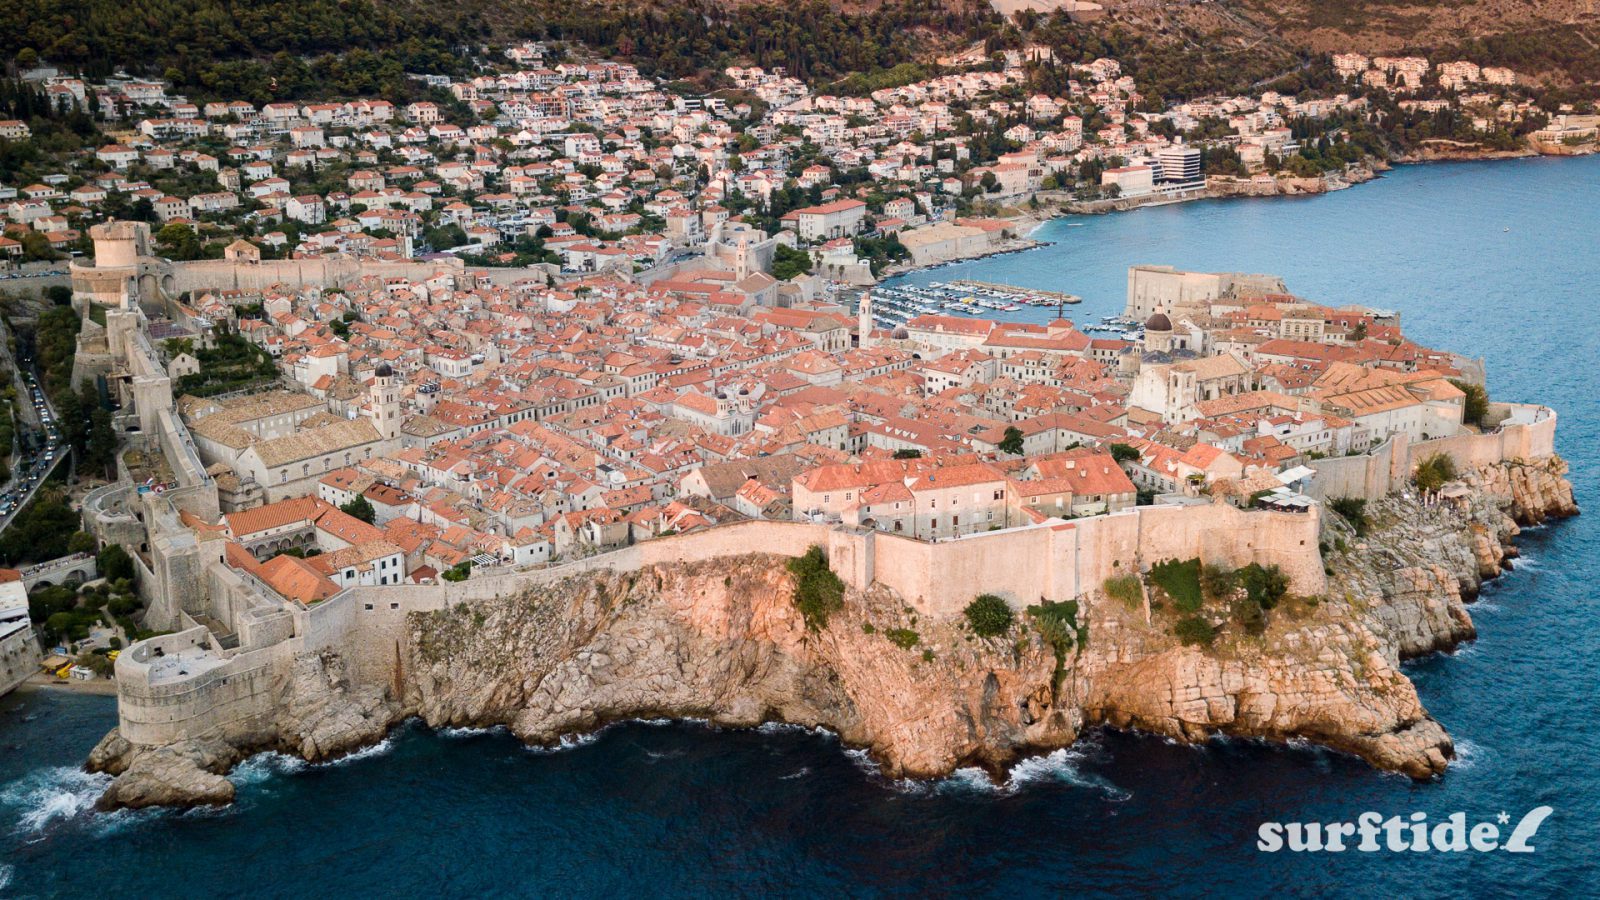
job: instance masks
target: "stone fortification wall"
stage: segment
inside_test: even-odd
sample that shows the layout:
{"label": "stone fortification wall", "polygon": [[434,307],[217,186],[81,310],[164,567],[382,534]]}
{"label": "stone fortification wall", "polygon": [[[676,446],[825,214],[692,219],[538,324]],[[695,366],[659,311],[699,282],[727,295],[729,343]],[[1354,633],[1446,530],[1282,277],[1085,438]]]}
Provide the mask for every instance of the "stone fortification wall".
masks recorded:
{"label": "stone fortification wall", "polygon": [[1316,460],[1307,465],[1317,471],[1306,492],[1318,499],[1354,497],[1375,501],[1405,486],[1418,463],[1439,452],[1449,455],[1462,473],[1513,459],[1533,459],[1552,456],[1558,415],[1547,407],[1527,404],[1491,403],[1488,421],[1497,423],[1490,431],[1413,442],[1401,433],[1364,455]]}
{"label": "stone fortification wall", "polygon": [[[238,654],[200,669],[203,650],[209,648],[213,661],[217,656],[208,631],[201,625],[138,643],[117,659],[119,730],[126,739],[137,744],[161,744],[202,737],[219,729],[249,728],[252,722],[272,716],[276,702],[275,684],[292,657],[288,643]],[[195,673],[179,675],[187,661],[195,662]]]}
{"label": "stone fortification wall", "polygon": [[0,640],[0,696],[7,694],[32,675],[40,671],[41,650],[32,628],[25,628]]}
{"label": "stone fortification wall", "polygon": [[407,278],[413,280],[426,280],[442,269],[462,270],[460,260],[444,259],[427,261],[391,262],[351,258],[271,260],[256,262],[225,260],[206,260],[171,264],[169,294],[210,290],[263,290],[278,284],[298,288],[313,287],[329,288],[343,286],[366,276]]}

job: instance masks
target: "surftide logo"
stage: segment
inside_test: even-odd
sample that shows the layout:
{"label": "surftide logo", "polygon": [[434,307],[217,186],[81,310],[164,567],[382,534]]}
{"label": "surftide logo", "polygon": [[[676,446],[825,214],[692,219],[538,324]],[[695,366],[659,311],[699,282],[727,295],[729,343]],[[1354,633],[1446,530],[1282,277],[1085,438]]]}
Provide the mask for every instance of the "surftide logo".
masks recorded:
{"label": "surftide logo", "polygon": [[1344,852],[1352,849],[1361,852],[1490,852],[1535,853],[1533,841],[1542,823],[1554,810],[1549,806],[1538,806],[1523,815],[1502,842],[1502,829],[1510,826],[1512,817],[1503,810],[1490,821],[1479,821],[1469,827],[1466,813],[1456,812],[1430,825],[1426,812],[1415,812],[1406,817],[1369,811],[1359,815],[1354,822],[1310,823],[1263,822],[1258,829],[1256,847],[1261,852]]}

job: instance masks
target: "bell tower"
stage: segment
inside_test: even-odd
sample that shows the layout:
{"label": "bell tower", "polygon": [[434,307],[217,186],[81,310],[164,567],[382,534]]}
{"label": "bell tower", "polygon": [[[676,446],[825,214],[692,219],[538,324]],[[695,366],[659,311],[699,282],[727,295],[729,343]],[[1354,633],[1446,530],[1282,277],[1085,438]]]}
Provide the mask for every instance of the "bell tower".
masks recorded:
{"label": "bell tower", "polygon": [[389,440],[398,438],[402,422],[400,392],[391,366],[386,362],[380,362],[374,371],[374,381],[369,393],[369,407],[374,426],[382,438]]}

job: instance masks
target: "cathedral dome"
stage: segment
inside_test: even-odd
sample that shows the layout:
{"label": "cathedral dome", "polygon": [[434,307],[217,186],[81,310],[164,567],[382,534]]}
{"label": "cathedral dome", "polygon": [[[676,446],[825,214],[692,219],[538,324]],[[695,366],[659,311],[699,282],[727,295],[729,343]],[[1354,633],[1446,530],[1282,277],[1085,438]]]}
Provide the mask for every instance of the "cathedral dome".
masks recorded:
{"label": "cathedral dome", "polygon": [[384,378],[392,377],[394,373],[392,367],[386,362],[380,362],[374,371],[375,377]]}
{"label": "cathedral dome", "polygon": [[1158,312],[1149,317],[1145,324],[1146,331],[1172,331],[1172,325],[1169,318],[1163,313]]}

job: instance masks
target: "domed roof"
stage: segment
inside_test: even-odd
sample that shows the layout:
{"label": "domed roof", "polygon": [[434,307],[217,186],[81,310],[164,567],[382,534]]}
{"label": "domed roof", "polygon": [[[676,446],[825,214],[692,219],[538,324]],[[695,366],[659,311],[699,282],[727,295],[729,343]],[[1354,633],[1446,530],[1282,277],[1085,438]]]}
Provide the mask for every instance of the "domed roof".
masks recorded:
{"label": "domed roof", "polygon": [[392,377],[394,373],[390,364],[385,361],[378,364],[374,371],[375,377],[383,378]]}
{"label": "domed roof", "polygon": [[1172,325],[1168,317],[1163,313],[1158,312],[1149,317],[1145,324],[1146,331],[1172,331]]}

